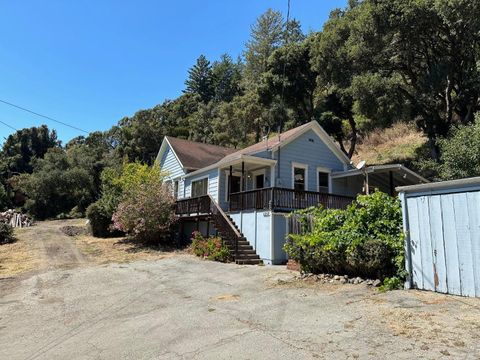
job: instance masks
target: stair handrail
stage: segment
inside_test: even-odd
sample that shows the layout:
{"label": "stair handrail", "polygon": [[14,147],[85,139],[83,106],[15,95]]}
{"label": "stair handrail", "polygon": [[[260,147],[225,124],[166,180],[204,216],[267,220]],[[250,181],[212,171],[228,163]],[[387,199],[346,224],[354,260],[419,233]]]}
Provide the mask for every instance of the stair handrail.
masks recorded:
{"label": "stair handrail", "polygon": [[234,227],[232,223],[223,210],[212,197],[209,193],[210,203],[211,204],[210,211],[212,215],[215,215],[220,214],[220,216],[223,220],[224,222],[228,224],[229,228],[229,229],[235,236],[234,242],[235,252],[235,259],[239,258],[238,257],[238,241],[241,236],[240,232]]}

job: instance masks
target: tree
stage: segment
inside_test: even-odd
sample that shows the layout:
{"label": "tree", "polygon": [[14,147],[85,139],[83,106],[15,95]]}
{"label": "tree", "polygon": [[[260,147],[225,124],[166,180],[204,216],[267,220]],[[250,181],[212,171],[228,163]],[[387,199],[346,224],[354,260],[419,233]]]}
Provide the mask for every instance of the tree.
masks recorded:
{"label": "tree", "polygon": [[40,159],[36,160],[31,174],[24,173],[18,176],[18,184],[19,188],[28,198],[24,206],[30,214],[40,219],[50,218],[62,214],[67,214],[75,208],[75,213],[80,213],[84,212],[87,206],[94,200],[96,190],[90,173],[86,170],[79,167],[72,166],[64,150],[57,148],[51,148],[45,155],[44,159]]}
{"label": "tree", "polygon": [[56,130],[50,131],[46,125],[42,125],[39,127],[35,127],[22,129],[11,135],[9,135],[2,147],[1,156],[6,165],[9,176],[14,173],[28,173],[32,172],[33,167],[32,163],[34,159],[41,159],[47,153],[48,149],[60,146],[60,142],[57,138]]}
{"label": "tree", "polygon": [[219,61],[213,62],[212,71],[214,94],[215,101],[219,102],[226,101],[228,102],[241,93],[241,87],[240,85],[242,77],[242,65],[240,62],[234,63],[228,54],[223,54]]}
{"label": "tree", "polygon": [[317,73],[312,69],[310,54],[311,41],[308,40],[300,43],[294,43],[286,45],[273,52],[268,61],[267,72],[263,75],[262,84],[259,88],[260,98],[265,105],[270,106],[278,99],[282,100],[289,109],[293,110],[295,118],[292,126],[299,125],[310,121],[314,118],[315,106],[315,93],[317,86],[316,81]]}
{"label": "tree", "polygon": [[480,115],[476,115],[476,121],[472,124],[454,127],[450,137],[439,139],[438,142],[439,148],[442,155],[441,160],[439,164],[432,164],[427,162],[423,167],[437,170],[439,179],[444,180],[459,179],[469,177],[480,176]]}
{"label": "tree", "polygon": [[409,119],[415,119],[418,126],[428,137],[431,156],[438,161],[440,155],[436,139],[446,136],[455,123],[467,124],[473,121],[473,115],[479,108],[480,83],[479,78],[480,3],[476,1],[460,0],[408,0],[380,1],[366,0],[345,13],[343,17],[349,21],[349,32],[344,41],[348,49],[347,57],[352,64],[356,64],[372,73],[378,74],[390,84],[394,83],[401,98],[409,114]]}
{"label": "tree", "polygon": [[244,54],[246,61],[245,71],[247,82],[249,85],[258,83],[261,76],[267,69],[267,65],[268,59],[275,49],[279,47],[284,39],[284,23],[282,15],[280,12],[269,9],[258,18],[251,28],[250,40],[247,42]]}
{"label": "tree", "polygon": [[207,103],[213,98],[214,94],[214,90],[212,68],[210,62],[204,55],[200,55],[195,64],[188,72],[188,78],[185,82],[186,88],[184,91],[186,93],[190,93],[199,95],[203,103]]}

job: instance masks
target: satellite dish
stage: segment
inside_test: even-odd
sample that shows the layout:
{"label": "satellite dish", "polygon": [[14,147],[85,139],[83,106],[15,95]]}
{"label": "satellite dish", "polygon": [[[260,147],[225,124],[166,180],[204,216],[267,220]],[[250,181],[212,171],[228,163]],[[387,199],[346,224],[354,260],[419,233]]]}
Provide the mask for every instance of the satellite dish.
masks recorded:
{"label": "satellite dish", "polygon": [[360,161],[356,166],[356,167],[358,170],[362,170],[365,166],[366,165],[366,161],[364,160]]}

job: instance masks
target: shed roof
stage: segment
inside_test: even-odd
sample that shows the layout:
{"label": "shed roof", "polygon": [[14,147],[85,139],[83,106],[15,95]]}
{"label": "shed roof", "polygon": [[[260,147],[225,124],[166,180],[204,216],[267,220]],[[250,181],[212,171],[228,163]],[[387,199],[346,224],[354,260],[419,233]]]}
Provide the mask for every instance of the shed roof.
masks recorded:
{"label": "shed roof", "polygon": [[397,192],[411,193],[422,192],[431,192],[441,190],[452,190],[456,189],[460,190],[475,187],[480,187],[480,177],[470,177],[472,178],[467,178],[455,180],[443,181],[439,182],[435,182],[424,184],[406,186],[396,187]]}

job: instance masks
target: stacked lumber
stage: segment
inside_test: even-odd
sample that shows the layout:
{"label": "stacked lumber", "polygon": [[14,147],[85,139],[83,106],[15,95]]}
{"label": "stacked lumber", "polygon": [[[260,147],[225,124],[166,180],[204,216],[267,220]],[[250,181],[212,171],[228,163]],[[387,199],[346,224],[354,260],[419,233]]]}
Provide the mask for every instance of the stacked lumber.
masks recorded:
{"label": "stacked lumber", "polygon": [[17,211],[12,209],[10,209],[4,212],[0,212],[0,222],[3,222],[9,224],[13,227],[23,228],[24,227],[29,227],[33,225],[33,222],[28,216]]}

